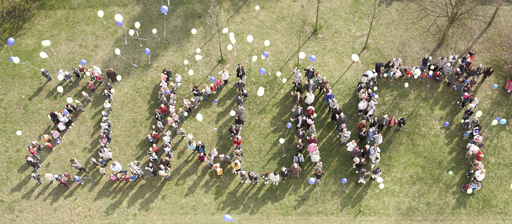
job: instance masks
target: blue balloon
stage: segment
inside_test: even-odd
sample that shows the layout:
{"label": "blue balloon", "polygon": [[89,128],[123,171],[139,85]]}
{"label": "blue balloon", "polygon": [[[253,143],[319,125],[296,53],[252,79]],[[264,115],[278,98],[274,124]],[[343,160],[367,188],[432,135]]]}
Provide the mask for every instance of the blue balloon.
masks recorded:
{"label": "blue balloon", "polygon": [[343,178],[342,181],[343,184],[346,184],[347,183],[347,179],[345,178]]}
{"label": "blue balloon", "polygon": [[122,26],[123,25],[122,21],[116,21],[116,25],[118,26]]}
{"label": "blue balloon", "polygon": [[13,58],[15,57],[11,56],[10,59],[11,62],[13,62]]}
{"label": "blue balloon", "polygon": [[150,55],[150,49],[149,48],[145,48],[144,51],[144,52],[146,55]]}
{"label": "blue balloon", "polygon": [[372,97],[375,97],[376,94],[374,93],[372,93]]}
{"label": "blue balloon", "polygon": [[166,95],[169,95],[170,93],[169,89],[168,91],[167,89],[165,92]]}
{"label": "blue balloon", "polygon": [[12,46],[15,42],[14,38],[10,37],[12,38],[8,38],[7,43],[8,46]]}
{"label": "blue balloon", "polygon": [[259,71],[260,74],[263,75],[267,72],[266,71],[264,68],[261,68]]}
{"label": "blue balloon", "polygon": [[316,61],[316,56],[315,55],[311,55],[309,58],[310,61],[312,62]]}
{"label": "blue balloon", "polygon": [[496,117],[495,120],[499,121],[500,120],[499,117]]}
{"label": "blue balloon", "polygon": [[292,124],[291,123],[287,123],[286,126],[288,129],[292,127]]}
{"label": "blue balloon", "polygon": [[168,7],[164,5],[163,6],[162,5],[160,9],[162,13],[166,14],[168,11]]}
{"label": "blue balloon", "polygon": [[433,77],[433,75],[431,74],[429,74],[429,77]]}
{"label": "blue balloon", "polygon": [[214,103],[218,103],[218,99],[216,99],[215,98]]}
{"label": "blue balloon", "polygon": [[445,122],[444,125],[445,127],[449,126],[449,122]]}
{"label": "blue balloon", "polygon": [[493,87],[495,89],[499,86],[496,84],[494,84]]}
{"label": "blue balloon", "polygon": [[505,119],[501,119],[500,121],[500,125],[501,123],[502,125],[506,124],[506,120]]}
{"label": "blue balloon", "polygon": [[61,112],[65,115],[69,114],[68,113],[67,109],[65,109]]}
{"label": "blue balloon", "polygon": [[59,145],[60,145],[61,142],[59,141],[61,140],[57,140],[56,144]]}
{"label": "blue balloon", "polygon": [[468,82],[469,84],[469,80],[465,80],[466,85]]}
{"label": "blue balloon", "polygon": [[269,55],[267,51],[264,51],[262,55],[265,57],[269,57],[267,56]]}
{"label": "blue balloon", "polygon": [[228,214],[227,214],[223,216],[224,221],[228,222],[232,222],[235,220]]}
{"label": "blue balloon", "polygon": [[87,63],[88,62],[84,59],[83,58],[80,62],[82,66],[85,66]]}
{"label": "blue balloon", "polygon": [[213,81],[214,83],[215,79],[214,77],[210,77],[209,79],[212,83]]}
{"label": "blue balloon", "polygon": [[314,177],[310,177],[308,181],[310,185],[311,184],[314,184],[315,182],[315,178]]}

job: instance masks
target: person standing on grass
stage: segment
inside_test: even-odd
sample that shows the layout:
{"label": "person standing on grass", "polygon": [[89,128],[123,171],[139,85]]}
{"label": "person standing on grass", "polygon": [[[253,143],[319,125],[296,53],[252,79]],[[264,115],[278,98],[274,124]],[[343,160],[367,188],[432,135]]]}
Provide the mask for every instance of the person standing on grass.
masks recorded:
{"label": "person standing on grass", "polygon": [[485,177],[485,174],[486,170],[484,169],[480,170],[479,170],[475,172],[475,177],[473,177],[472,181],[482,182]]}
{"label": "person standing on grass", "polygon": [[237,72],[236,77],[237,77],[241,80],[245,82],[246,77],[244,76],[246,76],[244,68],[241,64],[238,64],[236,72]]}
{"label": "person standing on grass", "polygon": [[379,119],[378,124],[378,128],[376,129],[380,130],[384,130],[383,128],[387,126],[388,126],[389,122],[389,119],[387,114],[382,116]]}
{"label": "person standing on grass", "polygon": [[40,174],[33,173],[32,172],[31,177],[37,181],[38,181],[39,184],[43,184],[41,177],[40,179]]}
{"label": "person standing on grass", "polygon": [[242,107],[243,105],[244,99],[242,95],[242,92],[238,92],[236,99],[237,103],[237,106],[241,105]]}
{"label": "person standing on grass", "polygon": [[422,63],[420,67],[420,70],[423,71],[424,71],[425,67],[426,69],[429,64],[429,56],[427,53],[423,59],[422,58]]}
{"label": "person standing on grass", "polygon": [[237,90],[237,92],[243,92],[245,86],[245,82],[243,82],[240,78],[234,85],[234,86]]}
{"label": "person standing on grass", "polygon": [[236,114],[237,115],[241,117],[242,119],[243,117],[243,116],[246,110],[243,106],[244,105],[238,105],[234,110]]}
{"label": "person standing on grass", "polygon": [[[285,181],[290,172],[290,169],[288,169],[284,167],[282,167],[280,172],[281,178],[283,182],[284,184],[285,182]],[[279,175],[277,175],[277,179],[279,180]],[[277,172],[273,173],[276,174],[277,174]]]}
{"label": "person standing on grass", "polygon": [[359,143],[364,143],[365,140],[366,142],[367,137],[366,128],[364,128],[360,131],[362,132],[359,132],[358,137],[359,139]]}
{"label": "person standing on grass", "polygon": [[364,185],[366,181],[370,176],[370,172],[365,169],[362,169],[360,174],[359,177],[358,183],[363,183]]}
{"label": "person standing on grass", "polygon": [[235,116],[235,126],[239,128],[241,130],[242,127],[245,121],[244,120],[244,119],[239,116]]}
{"label": "person standing on grass", "polygon": [[302,171],[302,170],[299,165],[298,163],[294,163],[290,169],[292,177],[292,178],[295,177],[298,179],[299,179],[299,176]]}
{"label": "person standing on grass", "polygon": [[112,83],[116,82],[117,80],[116,81],[117,74],[114,69],[110,68],[109,68],[106,73],[107,77],[107,79],[110,79]]}
{"label": "person standing on grass", "polygon": [[[271,173],[270,176],[270,180],[274,181],[273,182],[273,185],[278,185],[278,180],[279,182],[280,177],[278,173],[279,172],[273,172],[275,173]],[[284,179],[283,182],[284,184]]]}
{"label": "person standing on grass", "polygon": [[227,69],[223,69],[222,71],[217,74],[221,75],[221,77],[224,82],[224,86],[226,86],[228,83],[229,75],[229,71],[228,73]]}
{"label": "person standing on grass", "polygon": [[42,167],[41,166],[38,162],[31,157],[32,156],[27,155],[26,157],[25,155],[26,162],[29,166],[33,167],[34,171],[35,172],[37,173],[38,172],[38,168]]}
{"label": "person standing on grass", "polygon": [[43,77],[47,79],[47,82],[52,82],[53,80],[51,76],[48,71],[48,70],[42,68],[41,70],[42,74]]}
{"label": "person standing on grass", "polygon": [[395,116],[392,116],[389,120],[387,130],[389,130],[397,124],[398,122]]}
{"label": "person standing on grass", "polygon": [[316,172],[313,172],[314,175],[316,179],[316,183],[319,184],[320,184],[321,179],[324,174],[325,176],[325,172],[320,169],[316,170]]}
{"label": "person standing on grass", "polygon": [[82,172],[87,172],[87,170],[83,167],[82,166],[75,158],[71,158],[70,161],[72,167],[80,171],[80,172],[84,171]]}
{"label": "person standing on grass", "polygon": [[29,152],[38,160],[40,160],[39,154],[37,152],[34,148],[30,147],[29,148]]}
{"label": "person standing on grass", "polygon": [[259,184],[259,179],[258,174],[257,174],[253,171],[252,171],[248,173],[249,179],[252,183],[253,184]]}
{"label": "person standing on grass", "polygon": [[103,96],[111,102],[113,102],[113,99],[111,94],[106,90],[104,90]]}
{"label": "person standing on grass", "polygon": [[380,160],[380,154],[378,153],[377,152],[373,158],[371,158],[371,167],[373,170],[374,165],[378,163]]}
{"label": "person standing on grass", "polygon": [[357,169],[356,172],[357,173],[359,173],[366,163],[366,161],[364,157],[363,156],[360,158],[357,157],[355,158],[354,159],[355,162],[353,166]]}
{"label": "person standing on grass", "polygon": [[325,96],[325,102],[324,106],[327,107],[328,107],[330,102],[331,102],[332,98],[333,100],[335,96],[334,95],[332,92],[332,90],[328,90],[327,94]]}
{"label": "person standing on grass", "polygon": [[241,150],[241,138],[240,136],[236,136],[233,140],[234,146],[235,144],[235,149],[237,149]]}
{"label": "person standing on grass", "polygon": [[233,174],[235,174],[239,172],[240,172],[241,168],[241,165],[239,161],[238,160],[234,160],[231,164],[231,165],[233,168]]}
{"label": "person standing on grass", "polygon": [[406,122],[404,118],[402,117],[401,116],[398,120],[396,131],[400,131],[403,126],[405,126]]}
{"label": "person standing on grass", "polygon": [[294,157],[293,159],[293,163],[297,163],[300,166],[303,161],[304,163],[304,158],[302,154],[299,152],[297,152]]}

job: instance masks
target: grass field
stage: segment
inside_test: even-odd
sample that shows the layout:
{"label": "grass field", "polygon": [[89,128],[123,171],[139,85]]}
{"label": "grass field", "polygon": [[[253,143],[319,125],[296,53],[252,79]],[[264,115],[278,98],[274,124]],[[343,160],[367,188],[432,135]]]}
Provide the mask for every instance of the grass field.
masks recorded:
{"label": "grass field", "polygon": [[[484,189],[476,195],[465,195],[459,190],[462,184],[468,183],[465,174],[470,160],[464,159],[466,140],[462,140],[462,128],[457,125],[463,113],[456,102],[460,93],[439,83],[409,80],[410,87],[405,89],[403,80],[379,81],[377,115],[389,114],[407,118],[407,124],[401,132],[385,131],[381,163],[385,187],[382,191],[374,181],[358,185],[351,158],[339,144],[334,126],[317,96],[316,103],[318,116],[316,122],[320,151],[326,174],[320,186],[309,185],[306,181],[313,169],[307,156],[301,177],[276,186],[241,184],[224,163],[225,176],[221,179],[186,148],[186,142],[177,138],[173,139],[172,180],[168,182],[158,177],[130,183],[113,183],[88,164],[90,157],[97,158],[99,122],[104,98],[97,91],[89,105],[53,153],[43,152],[40,174],[76,172],[69,164],[70,157],[76,157],[88,170],[83,187],[72,184],[70,191],[54,183],[37,186],[29,176],[32,170],[22,159],[28,153],[26,140],[14,133],[20,129],[30,141],[50,131],[54,125],[46,118],[49,112],[63,109],[67,97],[81,99],[81,92],[87,89],[83,80],[66,85],[57,81],[46,84],[38,68],[53,70],[49,60],[38,57],[39,52],[46,51],[56,67],[69,71],[83,59],[103,69],[113,67],[124,79],[115,85],[112,121],[114,158],[126,168],[129,162],[140,159],[145,167],[148,160],[146,135],[155,121],[152,111],[158,107],[159,76],[162,69],[167,68],[183,76],[184,86],[179,89],[178,98],[189,97],[190,83],[206,85],[209,74],[219,78],[218,72],[224,68],[230,71],[230,85],[234,83],[237,63],[243,63],[246,68],[249,97],[244,106],[248,109],[242,133],[244,154],[242,169],[259,173],[265,170],[276,171],[281,167],[291,165],[295,150],[293,133],[285,135],[293,104],[290,95],[291,81],[283,85],[275,74],[279,69],[282,78],[293,79],[292,70],[296,66],[299,40],[306,55],[316,54],[317,62],[300,61],[301,69],[311,64],[334,85],[333,91],[348,120],[347,125],[355,140],[355,128],[361,117],[357,115],[357,98],[355,91],[358,78],[376,63],[400,57],[407,66],[419,65],[423,56],[434,48],[440,35],[427,31],[429,20],[417,21],[411,3],[392,0],[375,26],[368,48],[360,53],[361,63],[352,63],[349,56],[362,50],[369,24],[365,19],[365,1],[329,1],[320,7],[320,31],[313,34],[317,1],[306,1],[302,10],[300,1],[221,1],[224,25],[234,32],[238,45],[236,51],[227,51],[228,35],[223,36],[223,50],[226,61],[219,64],[217,39],[207,21],[209,4],[204,1],[172,1],[166,20],[166,39],[163,35],[164,15],[159,11],[160,1],[69,1],[53,0],[38,3],[28,16],[0,25],[0,40],[15,37],[16,45],[0,47],[2,74],[0,78],[0,129],[3,136],[0,140],[4,152],[0,162],[4,175],[0,175],[0,213],[6,222],[81,222],[136,223],[145,222],[201,223],[222,222],[222,215],[230,214],[235,218],[245,214],[240,220],[255,223],[272,221],[283,223],[303,221],[354,222],[457,222],[461,221],[510,222],[511,179],[509,180],[511,132],[509,125],[490,126],[493,117],[510,119],[511,109],[510,96],[501,90],[508,75],[504,68],[502,40],[511,22],[512,8],[508,5],[503,6],[495,22],[472,48],[477,52],[474,64],[493,65],[496,69],[495,74],[473,90],[479,100],[485,145],[484,162],[487,173]],[[228,129],[233,120],[228,113],[236,104],[234,88],[225,88],[215,96],[220,103],[202,102],[182,126],[195,140],[204,142],[209,152],[215,146],[221,154],[233,151]],[[433,57],[464,53],[483,28],[484,24],[471,31],[454,29],[451,38]],[[124,31],[115,25],[114,16],[121,13],[128,29],[139,20],[143,47],[129,35],[126,46]],[[271,66],[261,60],[245,63],[247,56],[259,55],[267,49],[272,57]],[[256,97],[256,89],[264,85],[263,78],[271,88],[266,97]],[[9,62],[10,51],[35,68]],[[204,71],[194,59],[194,48],[202,49]],[[39,42],[50,39],[56,56]],[[119,47],[122,55],[139,67],[133,66],[113,53]],[[146,47],[151,48],[151,65],[142,50]],[[208,127],[192,117],[201,112]],[[99,9],[105,12],[105,26],[96,14]],[[64,94],[55,95],[57,85],[64,85]],[[251,34],[255,39],[250,48],[245,38]],[[277,140],[286,136],[284,157],[282,146]],[[260,77],[258,70],[263,67],[270,73]],[[481,6],[479,10],[493,12],[492,6]],[[184,69],[194,69],[194,76],[187,75]],[[264,47],[263,40],[271,40],[270,48]],[[189,33],[193,27],[199,31],[194,37]],[[150,32],[155,27],[161,41]],[[345,191],[341,180],[348,178]],[[185,59],[191,62],[186,68],[182,63]],[[495,82],[500,87],[495,90],[491,87]],[[444,121],[449,121],[451,125],[445,129]],[[261,7],[260,11],[253,10],[256,5]]]}

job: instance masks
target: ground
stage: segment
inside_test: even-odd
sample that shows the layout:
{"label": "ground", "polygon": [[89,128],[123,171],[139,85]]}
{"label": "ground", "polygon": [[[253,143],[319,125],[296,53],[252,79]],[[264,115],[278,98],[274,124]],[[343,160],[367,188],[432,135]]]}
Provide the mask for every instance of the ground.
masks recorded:
{"label": "ground", "polygon": [[[0,78],[0,123],[4,155],[0,160],[1,178],[0,213],[5,220],[26,223],[36,219],[42,222],[160,222],[171,217],[173,222],[221,222],[225,213],[244,221],[256,223],[270,220],[281,223],[298,221],[363,222],[456,222],[460,221],[509,222],[511,193],[509,176],[510,130],[508,125],[490,126],[493,117],[510,119],[510,96],[501,90],[508,76],[501,56],[507,49],[501,48],[502,28],[510,25],[512,7],[505,5],[492,25],[472,48],[478,53],[474,63],[496,67],[496,73],[473,91],[479,99],[485,144],[486,187],[475,195],[465,195],[460,190],[461,185],[469,182],[465,175],[469,162],[464,156],[466,140],[462,140],[462,130],[458,123],[463,113],[456,102],[460,94],[440,83],[411,80],[379,81],[377,115],[389,114],[407,118],[407,124],[401,132],[385,131],[381,163],[385,188],[380,190],[377,183],[358,184],[351,160],[336,137],[335,128],[321,102],[316,99],[319,146],[326,174],[319,186],[307,184],[307,179],[313,168],[307,155],[300,180],[292,179],[278,186],[241,184],[224,163],[225,175],[221,179],[204,164],[200,164],[179,137],[173,140],[172,181],[157,177],[131,183],[111,183],[87,162],[91,157],[97,158],[99,122],[104,98],[97,92],[83,114],[76,120],[74,128],[63,137],[62,144],[52,153],[44,150],[41,174],[75,172],[69,165],[69,157],[76,157],[87,169],[83,186],[72,185],[70,190],[46,182],[38,187],[30,177],[31,170],[22,158],[28,154],[25,137],[32,141],[53,128],[47,117],[48,112],[62,109],[66,98],[81,99],[81,91],[87,91],[83,80],[67,85],[57,81],[46,84],[38,69],[42,66],[52,72],[50,60],[38,57],[40,51],[47,52],[55,66],[69,71],[83,59],[103,69],[113,67],[124,79],[115,85],[112,121],[114,158],[125,166],[135,160],[148,161],[146,136],[154,120],[153,111],[158,105],[158,83],[161,69],[170,68],[184,77],[184,86],[179,89],[179,98],[188,97],[191,84],[209,85],[208,75],[219,78],[218,72],[225,67],[231,73],[230,85],[234,82],[236,65],[241,62],[246,68],[249,97],[245,105],[248,110],[242,133],[244,154],[243,169],[260,173],[265,170],[276,171],[283,166],[290,166],[294,149],[293,133],[287,133],[286,125],[291,115],[291,80],[283,85],[281,78],[293,79],[292,72],[297,63],[297,48],[300,43],[306,55],[316,55],[317,61],[300,60],[300,69],[311,64],[334,85],[334,93],[348,119],[348,127],[354,133],[358,120],[355,91],[358,78],[376,63],[400,57],[406,65],[414,66],[436,46],[439,34],[427,30],[430,24],[427,19],[419,20],[410,2],[392,1],[386,6],[372,33],[368,49],[362,50],[369,24],[366,18],[365,1],[328,1],[320,6],[319,31],[313,34],[317,1],[306,1],[302,10],[300,1],[221,1],[223,26],[234,32],[237,42],[236,51],[227,51],[228,35],[224,34],[222,43],[225,62],[219,63],[218,41],[207,20],[209,5],[201,1],[172,1],[167,17],[159,11],[160,2],[130,1],[53,1],[37,3],[29,14],[2,25],[0,39],[16,38],[15,46],[0,48],[3,74]],[[236,105],[234,89],[225,88],[211,99],[201,103],[182,126],[194,139],[205,143],[208,151],[216,147],[221,154],[233,151],[227,128],[233,121],[228,112]],[[463,32],[455,27],[450,39],[433,57],[464,53],[483,28],[484,23]],[[143,47],[129,35],[125,46],[125,32],[115,25],[114,15],[118,13],[123,15],[126,27],[133,28],[134,21],[139,21]],[[258,97],[255,91],[266,83],[271,87],[264,97]],[[272,55],[270,66],[259,57],[265,49]],[[10,51],[27,65],[8,62]],[[201,65],[195,61],[193,49],[202,49]],[[115,48],[120,48],[121,55],[138,66],[133,66],[113,53]],[[50,39],[55,55],[39,42]],[[146,47],[151,48],[151,65],[142,50]],[[361,63],[352,63],[350,55],[360,54]],[[485,4],[478,9],[492,13],[493,7]],[[204,116],[204,124],[193,118],[198,112]],[[104,10],[105,26],[97,14],[98,10]],[[57,85],[64,85],[64,94],[56,94]],[[245,60],[255,54],[259,59],[253,63]],[[246,35],[255,36],[249,48]],[[259,76],[258,69],[267,68],[267,74]],[[277,140],[286,137],[283,157],[283,147]],[[185,73],[190,68],[196,72],[192,77]],[[269,48],[263,46],[263,40],[271,40]],[[158,29],[158,38],[150,32],[154,28]],[[190,32],[193,27],[199,31],[194,37]],[[17,130],[23,130],[23,136],[14,135]],[[341,182],[342,178],[349,179],[345,187]],[[187,66],[182,63],[185,58],[191,63]],[[282,77],[275,76],[276,71],[282,71]],[[445,121],[451,122],[447,128],[442,125]],[[495,90],[491,86],[495,83],[500,87]]]}

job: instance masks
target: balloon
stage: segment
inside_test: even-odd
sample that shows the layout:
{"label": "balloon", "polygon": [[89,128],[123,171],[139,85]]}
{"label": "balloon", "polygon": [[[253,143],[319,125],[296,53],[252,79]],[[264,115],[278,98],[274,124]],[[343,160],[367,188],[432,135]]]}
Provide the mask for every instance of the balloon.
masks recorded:
{"label": "balloon", "polygon": [[83,59],[80,61],[81,66],[82,64],[84,67],[87,63],[87,61]]}
{"label": "balloon", "polygon": [[228,28],[223,28],[222,33],[227,33],[228,32]]}
{"label": "balloon", "polygon": [[472,194],[473,192],[474,191],[470,188],[468,189],[467,189],[466,193],[468,194]]}
{"label": "balloon", "polygon": [[267,72],[266,71],[264,68],[261,68],[259,71],[260,74],[263,75]]}
{"label": "balloon", "polygon": [[116,48],[115,50],[115,54],[117,55],[121,55],[119,54],[121,53],[119,48]]}
{"label": "balloon", "polygon": [[117,81],[121,81],[122,80],[122,76],[121,75],[117,75],[116,78]]}
{"label": "balloon", "polygon": [[229,222],[231,222],[235,220],[229,215],[227,214],[223,216],[224,221]]}
{"label": "balloon", "polygon": [[469,80],[465,80],[466,85],[468,82],[469,84]]}
{"label": "balloon", "polygon": [[73,99],[70,97],[69,96],[66,100],[66,102],[71,104],[72,102],[73,104]]}
{"label": "balloon", "polygon": [[227,47],[227,48],[230,52],[233,48],[232,44],[228,44]]}
{"label": "balloon", "polygon": [[376,87],[372,88],[375,90],[373,91],[377,91],[378,88]]}
{"label": "balloon", "polygon": [[375,97],[377,95],[374,93],[372,93],[372,97]]}
{"label": "balloon", "polygon": [[351,59],[355,62],[359,61],[359,56],[357,54],[353,54],[351,57]]}
{"label": "balloon", "polygon": [[464,123],[466,121],[463,119],[461,119],[460,123]]}
{"label": "balloon", "polygon": [[214,103],[218,103],[218,99],[216,99],[215,98]]}
{"label": "balloon", "polygon": [[299,58],[302,59],[306,58],[305,57],[305,53],[304,52],[300,52],[299,54]]}
{"label": "balloon", "polygon": [[152,29],[152,33],[155,34],[157,33],[157,29]]}
{"label": "balloon", "polygon": [[315,183],[315,178],[314,177],[310,177],[308,180],[308,183],[312,185],[313,184]]}
{"label": "balloon", "polygon": [[13,61],[16,65],[17,64],[20,62],[20,59],[17,57],[13,57]]}
{"label": "balloon", "polygon": [[198,121],[202,121],[203,120],[203,116],[199,113],[196,115],[196,118]]}
{"label": "balloon", "polygon": [[376,94],[375,97],[377,99],[380,97]]}
{"label": "balloon", "polygon": [[10,37],[12,38],[8,38],[7,43],[8,46],[12,46],[15,42],[14,38]]}
{"label": "balloon", "polygon": [[316,61],[316,56],[315,55],[311,55],[309,58],[310,61],[312,62]]}
{"label": "balloon", "polygon": [[445,127],[449,126],[449,122],[447,120],[444,124]]}
{"label": "balloon", "polygon": [[15,57],[11,56],[10,59],[11,62],[13,62],[13,58]]}
{"label": "balloon", "polygon": [[495,120],[499,121],[500,120],[499,117],[496,117]]}
{"label": "balloon", "polygon": [[316,118],[317,116],[316,112],[315,114],[314,112],[313,117]]}
{"label": "balloon", "polygon": [[236,114],[236,112],[234,111],[230,111],[230,116],[235,116]]}
{"label": "balloon", "polygon": [[194,71],[193,70],[189,70],[188,73],[190,76],[194,74]]}
{"label": "balloon", "polygon": [[257,95],[259,96],[263,96],[264,94],[264,89],[260,89],[257,91]]}
{"label": "balloon", "polygon": [[212,82],[216,81],[215,80],[215,78],[214,77],[210,77],[209,81],[210,80]]}
{"label": "balloon", "polygon": [[232,32],[229,33],[229,38],[232,39],[236,38],[234,37],[234,33]]}
{"label": "balloon", "polygon": [[292,124],[291,123],[287,123],[286,126],[288,129],[292,127]]}
{"label": "balloon", "polygon": [[167,89],[165,92],[166,95],[169,95],[170,93],[169,89],[168,91]]}
{"label": "balloon", "polygon": [[277,71],[276,74],[276,76],[279,76],[277,77],[281,76],[281,72],[279,71]]}
{"label": "balloon", "polygon": [[429,77],[433,77],[432,73],[431,75],[430,73]]}
{"label": "balloon", "polygon": [[260,10],[260,8],[257,4],[257,6],[255,6],[255,10],[258,11]]}
{"label": "balloon", "polygon": [[269,57],[267,56],[269,55],[267,51],[265,51],[261,54],[265,57]]}
{"label": "balloon", "polygon": [[383,182],[383,178],[381,177],[377,177],[377,179],[376,179],[378,183],[382,183]]}
{"label": "balloon", "polygon": [[235,38],[231,38],[230,40],[232,44],[235,44],[236,43],[236,39]]}
{"label": "balloon", "polygon": [[[184,116],[188,116],[188,112],[184,112]],[[190,137],[191,136],[192,136],[190,133],[189,136],[190,139],[193,137]]]}
{"label": "balloon", "polygon": [[122,21],[117,21],[116,24],[118,26],[122,26],[123,25]]}
{"label": "balloon", "polygon": [[101,10],[99,10],[98,13],[97,13],[100,18],[102,18],[104,16],[104,12]]}
{"label": "balloon", "polygon": [[22,131],[18,130],[17,132],[16,130],[16,134],[19,136],[23,135],[22,134]]}
{"label": "balloon", "polygon": [[348,183],[347,182],[347,179],[345,178],[343,178],[341,182],[344,184]]}
{"label": "balloon", "polygon": [[119,14],[116,14],[115,16],[115,20],[119,22],[122,22],[123,21],[123,17]]}
{"label": "balloon", "polygon": [[379,183],[379,188],[382,189],[383,189],[385,185],[382,183],[380,185]]}
{"label": "balloon", "polygon": [[66,109],[65,108],[62,112],[62,114],[67,115],[68,114],[68,110]]}
{"label": "balloon", "polygon": [[282,80],[283,83],[286,83],[287,81],[286,77],[285,79],[284,77]]}
{"label": "balloon", "polygon": [[407,82],[404,84],[405,88],[408,88],[409,84]]}
{"label": "balloon", "polygon": [[497,120],[493,120],[491,124],[493,125],[493,126],[497,124],[499,122]]}
{"label": "balloon", "polygon": [[506,124],[506,120],[505,119],[501,119],[500,121],[500,125],[501,123],[502,125]]}
{"label": "balloon", "polygon": [[61,141],[59,140],[57,140],[56,144],[59,145],[60,145]]}
{"label": "balloon", "polygon": [[198,55],[201,51],[201,50],[202,49],[198,48],[195,50]]}
{"label": "balloon", "polygon": [[47,47],[51,45],[51,42],[48,40],[44,40],[40,43],[44,46]]}
{"label": "balloon", "polygon": [[477,111],[475,116],[478,117],[479,117],[483,114],[482,113],[481,111]]}
{"label": "balloon", "polygon": [[134,25],[136,29],[139,29],[140,27],[140,22],[135,22],[135,24]]}
{"label": "balloon", "polygon": [[162,6],[161,6],[160,10],[163,14],[167,14],[168,10],[168,7],[164,5]]}
{"label": "balloon", "polygon": [[495,89],[499,86],[496,84],[494,84],[493,87]]}
{"label": "balloon", "polygon": [[135,31],[132,29],[129,30],[129,35],[132,36],[135,34]]}
{"label": "balloon", "polygon": [[253,42],[254,39],[252,35],[248,35],[247,37],[247,41],[250,43]]}
{"label": "balloon", "polygon": [[284,138],[280,138],[279,141],[280,144],[284,144],[285,140]]}
{"label": "balloon", "polygon": [[145,48],[144,51],[144,52],[146,55],[150,55],[150,49],[149,48]]}
{"label": "balloon", "polygon": [[111,89],[111,93],[114,94],[115,92],[115,90],[113,89]]}
{"label": "balloon", "polygon": [[257,61],[257,56],[253,56],[252,59],[253,62]]}
{"label": "balloon", "polygon": [[388,76],[387,73],[383,75],[383,77],[387,77]]}
{"label": "balloon", "polygon": [[197,31],[194,27],[191,31],[191,32],[194,36],[197,32]]}
{"label": "balloon", "polygon": [[62,93],[63,91],[63,87],[62,86],[58,86],[57,88],[57,92]]}
{"label": "balloon", "polygon": [[40,57],[44,59],[44,58],[48,58],[48,55],[44,52],[40,52],[39,56],[40,54]]}
{"label": "balloon", "polygon": [[64,79],[64,75],[60,74],[58,74],[57,77],[58,80],[61,81]]}
{"label": "balloon", "polygon": [[453,175],[453,172],[451,171],[448,172],[449,175]]}
{"label": "balloon", "polygon": [[184,65],[188,65],[189,61],[188,63],[188,60],[184,60]]}
{"label": "balloon", "polygon": [[265,40],[264,42],[264,46],[268,46],[267,47],[270,45],[270,41],[269,40]]}
{"label": "balloon", "polygon": [[199,61],[202,59],[202,56],[200,55],[196,55],[195,58],[198,62]]}
{"label": "balloon", "polygon": [[421,70],[420,69],[416,69],[414,72],[415,75],[420,75],[421,74]]}

